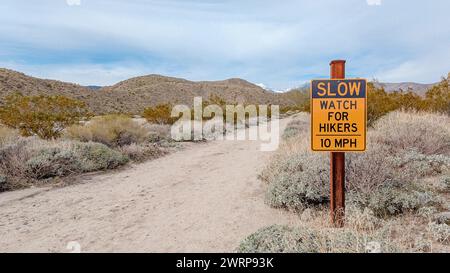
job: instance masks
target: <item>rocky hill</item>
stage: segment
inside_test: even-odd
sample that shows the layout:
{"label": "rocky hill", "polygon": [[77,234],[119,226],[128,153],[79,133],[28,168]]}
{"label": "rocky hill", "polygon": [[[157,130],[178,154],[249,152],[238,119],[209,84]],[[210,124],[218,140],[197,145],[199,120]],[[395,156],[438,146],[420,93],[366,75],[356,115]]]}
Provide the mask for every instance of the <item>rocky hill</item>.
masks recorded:
{"label": "rocky hill", "polygon": [[195,82],[177,78],[154,75],[143,76],[129,79],[110,86],[99,88],[91,88],[69,83],[32,77],[26,75],[22,73],[6,69],[0,69],[0,99],[14,92],[19,92],[25,95],[36,95],[40,94],[51,95],[62,95],[84,101],[94,113],[128,113],[139,114],[146,107],[164,103],[192,105],[194,96],[202,96],[205,100],[215,95],[231,103],[272,104],[287,105],[294,104],[292,100],[283,95],[268,91],[256,85],[244,80],[235,78],[221,81],[205,81]]}
{"label": "rocky hill", "polygon": [[[230,103],[267,104],[276,104],[282,106],[290,106],[298,104],[306,99],[309,90],[308,85],[283,93],[275,93],[242,79],[234,78],[221,81],[191,81],[183,79],[158,75],[150,75],[132,78],[113,85],[104,87],[94,86],[83,86],[71,83],[33,77],[12,70],[0,68],[0,100],[13,92],[19,92],[25,95],[62,95],[84,101],[92,112],[99,114],[108,113],[120,113],[141,114],[144,108],[163,103],[192,105],[194,96],[202,96],[205,100],[213,96],[217,96]],[[402,83],[374,83],[389,92],[400,90],[406,91],[411,90],[422,95],[434,84]]]}

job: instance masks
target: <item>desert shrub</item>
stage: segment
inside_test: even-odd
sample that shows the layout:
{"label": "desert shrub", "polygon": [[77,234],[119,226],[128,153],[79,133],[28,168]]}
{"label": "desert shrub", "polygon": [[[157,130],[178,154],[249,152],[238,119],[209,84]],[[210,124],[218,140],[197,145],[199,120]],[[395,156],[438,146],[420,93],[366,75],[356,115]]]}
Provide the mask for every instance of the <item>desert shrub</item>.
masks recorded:
{"label": "desert shrub", "polygon": [[128,145],[120,147],[119,146],[119,151],[124,155],[131,159],[133,161],[139,162],[150,158],[155,158],[160,156],[166,153],[166,151],[162,149],[157,145],[152,143],[140,144],[136,144],[135,143]]}
{"label": "desert shrub", "polygon": [[430,222],[428,226],[428,230],[432,235],[434,239],[435,240],[441,243],[446,244],[450,244],[450,226],[446,224],[441,224],[433,222]]}
{"label": "desert shrub", "polygon": [[[447,101],[448,105],[448,88],[446,101],[443,97],[440,87],[434,91],[430,90],[427,93],[427,98],[423,98],[410,90],[404,91],[400,90],[388,94],[384,89],[375,87],[373,83],[368,83],[368,106],[367,113],[369,126],[373,125],[377,120],[392,111],[403,109],[402,110],[412,111],[413,110],[418,111],[445,112],[440,108],[443,108],[441,102]],[[438,103],[440,106],[436,106]]]}
{"label": "desert shrub", "polygon": [[79,160],[74,153],[70,150],[66,150],[56,147],[51,148],[45,148],[41,150],[34,156],[25,162],[25,167],[27,175],[32,178],[41,179],[58,176],[64,176],[69,174],[78,172],[82,168]]}
{"label": "desert shrub", "polygon": [[415,149],[424,154],[450,154],[450,117],[442,114],[435,114],[423,112],[409,112],[397,111],[391,113],[374,124],[374,130],[371,134],[369,141],[377,144],[387,144],[394,152],[409,149]]}
{"label": "desert shrub", "polygon": [[[35,139],[23,139],[19,138],[16,142],[12,143],[0,148],[0,173],[7,178],[8,184],[12,183],[14,184],[19,181],[14,181],[14,177],[26,177],[26,171],[24,167],[24,162],[28,161],[31,156],[31,152],[28,146]],[[15,186],[20,187],[20,184]]]}
{"label": "desert shrub", "polygon": [[319,252],[319,242],[316,237],[316,235],[308,230],[290,228],[289,226],[273,225],[268,227],[262,228],[256,232],[250,235],[241,242],[238,248],[238,252],[245,253],[293,253],[297,252],[308,253],[314,253]]}
{"label": "desert shrub", "polygon": [[283,96],[293,102],[293,103],[294,104],[281,107],[280,112],[280,113],[295,112],[299,111],[304,112],[310,112],[310,92],[309,88],[294,88],[296,89],[292,89],[285,93],[283,93]]}
{"label": "desert shrub", "polygon": [[149,134],[148,140],[153,143],[156,142],[166,141],[170,141],[171,139],[171,128],[169,125],[163,124],[149,124],[147,123],[143,126],[148,130]]}
{"label": "desert shrub", "polygon": [[21,138],[16,142],[0,148],[0,175],[6,180],[1,187],[1,191],[16,189],[26,187],[32,184],[38,180],[69,175],[75,173],[79,173],[116,168],[128,162],[128,157],[102,144],[89,142],[85,143],[74,141],[46,141],[36,138]]}
{"label": "desert shrub", "polygon": [[147,119],[149,123],[162,124],[172,124],[178,119],[171,117],[171,112],[172,106],[168,104],[160,104],[158,105],[153,107],[149,107],[143,110],[143,117]]}
{"label": "desert shrub", "polygon": [[427,91],[425,101],[425,110],[443,113],[450,115],[450,90],[449,83],[450,79],[448,76],[447,78],[443,78],[441,82],[437,85],[433,86],[432,88]]}
{"label": "desert shrub", "polygon": [[368,247],[373,240],[379,243],[381,252],[399,252],[403,249],[393,244],[380,234],[370,235],[351,231],[346,229],[341,230],[325,229],[315,229],[304,227],[299,227],[293,228],[285,226],[275,225],[263,228],[245,238],[240,244],[237,251],[243,253],[363,253],[368,251]]}
{"label": "desert shrub", "polygon": [[295,210],[301,210],[309,206],[315,206],[327,203],[329,199],[329,165],[327,160],[324,160],[324,154],[318,154],[308,153],[306,154],[298,154],[288,157],[277,163],[276,171],[272,176],[268,177],[268,190],[266,196],[266,202],[273,207],[294,209]]}
{"label": "desert shrub", "polygon": [[371,209],[377,217],[384,217],[404,213],[410,211],[415,211],[425,206],[430,206],[439,205],[440,201],[436,199],[434,194],[420,189],[415,189],[414,185],[395,183],[387,184],[381,185],[375,188],[370,192],[366,192],[351,190],[348,194],[348,202],[358,207]]}
{"label": "desert shrub", "polygon": [[129,161],[128,157],[115,150],[111,149],[105,145],[100,143],[89,142],[87,143],[74,143],[74,152],[77,156],[81,162],[81,167],[83,172],[87,172],[99,170],[113,169],[117,167],[125,164]]}
{"label": "desert shrub", "polygon": [[[298,118],[297,114],[297,118],[296,118],[289,122],[284,131],[283,132],[282,139],[286,139],[297,136],[302,132],[310,130],[309,129],[309,122],[305,120],[307,119],[305,118]],[[300,113],[299,115],[303,115],[306,113]]]}
{"label": "desert shrub", "polygon": [[372,83],[368,83],[367,96],[367,120],[369,127],[377,120],[383,116],[391,111],[393,111],[398,108],[398,106],[392,97],[381,88],[376,88]]}
{"label": "desert shrub", "polygon": [[78,140],[84,142],[89,142],[89,141],[101,143],[111,147],[129,145],[133,143],[141,143],[149,139],[149,131],[134,121],[130,117],[122,115],[107,115],[94,118],[84,125],[75,125],[68,128],[65,132],[65,137],[71,139]]}
{"label": "desert shrub", "polygon": [[[360,209],[369,208],[378,218],[416,210],[425,206],[440,206],[441,200],[436,198],[435,194],[421,185],[420,179],[432,175],[440,175],[449,171],[450,165],[450,156],[441,152],[446,150],[449,137],[444,137],[448,129],[448,123],[441,125],[431,125],[427,135],[435,134],[436,138],[430,137],[431,146],[415,137],[415,133],[401,128],[406,127],[405,123],[414,128],[422,126],[425,114],[409,113],[398,113],[394,112],[380,120],[374,128],[369,133],[369,147],[365,153],[348,153],[346,157],[346,179],[347,201]],[[268,184],[266,200],[271,206],[299,210],[310,207],[321,206],[328,203],[329,197],[329,159],[326,153],[312,153],[309,149],[309,132],[302,132],[297,137],[285,140],[277,153],[263,171],[259,177]],[[383,135],[387,127],[388,121],[395,118],[399,119],[397,133]],[[426,114],[429,119],[439,120],[445,118],[440,115]],[[417,122],[411,116],[418,115]],[[401,117],[407,115],[407,119]],[[405,143],[400,142],[403,138]]]}
{"label": "desert shrub", "polygon": [[14,94],[7,97],[0,109],[0,121],[4,124],[12,128],[18,129],[23,136],[27,136],[36,135],[44,139],[52,139],[60,136],[64,128],[80,121],[80,119],[87,115],[87,111],[83,102],[62,96],[23,96],[19,94]]}

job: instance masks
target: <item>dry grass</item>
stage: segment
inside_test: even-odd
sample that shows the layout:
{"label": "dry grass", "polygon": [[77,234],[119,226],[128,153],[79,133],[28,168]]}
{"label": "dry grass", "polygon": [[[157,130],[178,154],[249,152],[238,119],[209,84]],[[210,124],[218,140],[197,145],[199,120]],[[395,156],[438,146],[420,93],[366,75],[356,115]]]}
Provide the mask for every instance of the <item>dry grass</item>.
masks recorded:
{"label": "dry grass", "polygon": [[0,148],[1,148],[11,142],[15,139],[19,138],[19,133],[17,130],[11,129],[7,127],[0,124]]}
{"label": "dry grass", "polygon": [[117,147],[144,142],[148,140],[151,133],[141,125],[140,125],[131,118],[123,115],[107,115],[103,116],[95,117],[84,125],[77,125],[67,128],[64,134],[65,138],[86,142],[92,141],[101,143],[111,147]]}
{"label": "dry grass", "polygon": [[386,145],[390,148],[392,153],[396,153],[410,149],[414,149],[421,153],[426,155],[437,154],[450,155],[450,117],[444,114],[440,114],[423,112],[409,112],[397,111],[389,114],[374,124],[374,130],[371,132],[369,142],[378,144]]}

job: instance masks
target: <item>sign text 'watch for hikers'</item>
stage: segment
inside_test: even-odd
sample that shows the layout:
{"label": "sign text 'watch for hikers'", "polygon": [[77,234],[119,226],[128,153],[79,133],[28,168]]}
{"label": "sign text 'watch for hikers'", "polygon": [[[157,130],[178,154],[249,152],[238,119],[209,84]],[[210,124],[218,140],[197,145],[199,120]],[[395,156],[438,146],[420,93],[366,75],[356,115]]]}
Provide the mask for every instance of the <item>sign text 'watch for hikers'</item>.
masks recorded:
{"label": "sign text 'watch for hikers'", "polygon": [[365,79],[326,79],[322,80],[311,80],[311,147],[313,151],[365,151],[366,147],[366,140],[367,82]]}

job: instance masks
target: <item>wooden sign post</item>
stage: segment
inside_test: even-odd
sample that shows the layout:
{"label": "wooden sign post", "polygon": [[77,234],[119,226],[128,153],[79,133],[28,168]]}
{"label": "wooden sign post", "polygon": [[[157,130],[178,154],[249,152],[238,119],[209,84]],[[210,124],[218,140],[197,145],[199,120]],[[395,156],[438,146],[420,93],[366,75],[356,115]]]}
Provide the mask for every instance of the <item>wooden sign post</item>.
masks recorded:
{"label": "wooden sign post", "polygon": [[331,62],[331,80],[311,80],[311,147],[313,151],[330,151],[330,199],[331,221],[335,226],[340,227],[344,226],[345,206],[345,152],[356,151],[365,151],[366,145],[367,94],[366,89],[367,81],[364,79],[345,79],[345,60],[336,60]]}

